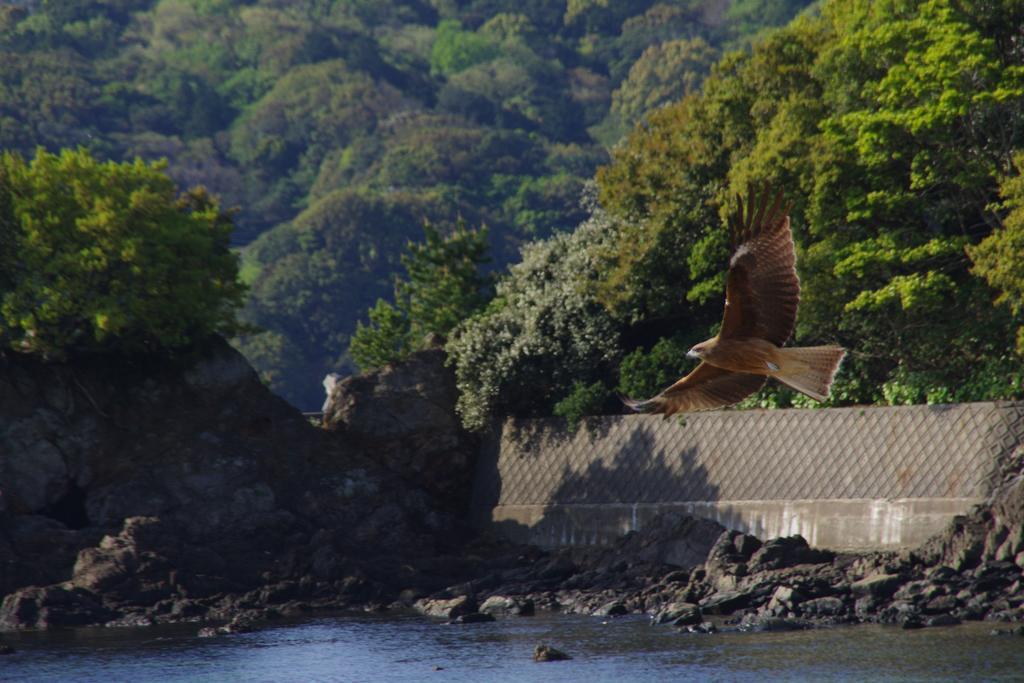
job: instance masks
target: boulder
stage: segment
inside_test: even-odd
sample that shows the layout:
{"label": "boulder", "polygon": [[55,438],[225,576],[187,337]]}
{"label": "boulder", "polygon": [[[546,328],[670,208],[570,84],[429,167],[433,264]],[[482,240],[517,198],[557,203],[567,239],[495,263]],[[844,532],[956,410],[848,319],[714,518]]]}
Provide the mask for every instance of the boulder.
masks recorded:
{"label": "boulder", "polygon": [[942,614],[930,617],[925,621],[925,625],[930,627],[947,626],[954,626],[962,623],[961,619],[951,614]]}
{"label": "boulder", "polygon": [[899,575],[879,573],[870,575],[851,584],[851,590],[855,596],[862,597],[869,596],[876,599],[883,599],[892,596],[904,580]]}
{"label": "boulder", "polygon": [[742,619],[738,625],[739,630],[744,631],[767,631],[771,632],[805,630],[813,628],[813,624],[805,620],[792,618],[785,618],[761,615],[747,614]]}
{"label": "boulder", "polygon": [[603,604],[595,610],[594,609],[593,615],[602,617],[613,616],[622,616],[628,613],[628,610],[621,600],[616,599],[607,602]]}
{"label": "boulder", "polygon": [[453,369],[445,366],[446,353],[439,346],[415,353],[401,363],[388,365],[374,372],[324,383],[329,392],[324,407],[323,424],[325,429],[342,434],[346,441],[365,450],[368,456],[388,469],[421,486],[452,510],[460,511],[466,506],[479,444],[478,439],[463,429],[454,408],[458,396]]}
{"label": "boulder", "polygon": [[805,596],[797,590],[788,585],[781,585],[776,588],[766,608],[774,613],[782,614],[795,611],[797,606],[806,600]]}
{"label": "boulder", "polygon": [[803,564],[817,564],[831,562],[836,555],[830,551],[810,548],[805,539],[799,535],[787,537],[771,539],[750,556],[748,567],[750,572],[778,569]]}
{"label": "boulder", "polygon": [[710,551],[725,530],[723,526],[714,521],[675,512],[666,512],[658,515],[645,524],[639,532],[627,536],[616,545],[615,556],[630,558],[635,561],[690,568],[704,563]]}
{"label": "boulder", "polygon": [[[412,369],[392,368],[370,385],[332,431],[313,427],[299,412],[268,391],[246,360],[222,340],[212,339],[175,358],[95,356],[50,363],[12,353],[0,356],[0,454],[0,481],[5,482],[0,502],[0,594],[10,597],[3,624],[10,629],[105,621],[140,613],[162,620],[191,619],[207,612],[227,618],[232,610],[292,602],[334,608],[395,600],[400,590],[415,585],[422,596],[450,583],[472,580],[473,563],[453,563],[454,573],[442,577],[420,569],[439,547],[458,544],[462,527],[449,508],[461,505],[454,494],[438,504],[420,485],[421,480],[439,493],[461,487],[471,472],[472,439],[459,431],[440,350],[412,359]],[[380,421],[386,413],[400,421],[393,430]],[[422,388],[426,402],[439,401],[431,407],[412,398]],[[175,601],[187,601],[188,609],[174,610]]]}
{"label": "boulder", "polygon": [[700,602],[700,607],[703,612],[708,614],[723,615],[731,614],[736,611],[751,606],[756,596],[755,592],[749,591],[723,591],[714,594]]}
{"label": "boulder", "polygon": [[450,624],[467,624],[493,622],[495,621],[494,615],[478,612],[473,612],[475,613],[462,614],[448,622]]}
{"label": "boulder", "polygon": [[534,614],[535,607],[533,600],[528,598],[512,597],[496,595],[488,597],[480,606],[478,610],[482,613],[496,616],[530,616]]}
{"label": "boulder", "polygon": [[662,624],[669,623],[675,626],[684,626],[702,623],[702,613],[699,605],[687,602],[673,602],[666,605],[656,612],[652,618],[652,624]]}
{"label": "boulder", "polygon": [[475,598],[464,595],[452,598],[425,598],[418,600],[413,604],[413,608],[423,615],[448,619],[453,619],[460,616],[477,612],[477,604]]}
{"label": "boulder", "polygon": [[837,617],[845,615],[847,611],[845,603],[840,599],[836,597],[824,597],[810,600],[800,603],[799,611],[805,616],[819,618],[824,617]]}
{"label": "boulder", "polygon": [[539,644],[535,649],[533,655],[534,661],[541,662],[562,661],[572,659],[571,656],[553,647],[543,644]]}
{"label": "boulder", "polygon": [[0,631],[79,626],[106,622],[115,618],[118,614],[106,608],[85,591],[62,585],[53,585],[44,587],[29,587],[20,589],[6,596],[0,606]]}

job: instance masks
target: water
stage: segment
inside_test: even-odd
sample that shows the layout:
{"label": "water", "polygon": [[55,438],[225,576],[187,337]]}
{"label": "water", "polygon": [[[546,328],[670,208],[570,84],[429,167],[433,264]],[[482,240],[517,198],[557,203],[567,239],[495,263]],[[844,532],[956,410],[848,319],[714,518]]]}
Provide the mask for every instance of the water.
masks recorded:
{"label": "water", "polygon": [[[905,631],[890,627],[860,626],[782,633],[679,634],[669,627],[651,627],[644,618],[629,617],[605,623],[593,617],[548,615],[453,627],[418,618],[321,618],[228,637],[196,638],[197,626],[174,626],[137,629],[83,629],[61,633],[7,634],[3,639],[17,649],[17,653],[0,657],[0,681],[97,681],[102,683],[160,681],[356,681],[517,681],[749,681],[782,680],[845,681],[1023,680],[1024,676],[1024,638],[1016,636],[991,637],[992,624],[969,624],[952,628]],[[574,656],[567,662],[533,663],[533,647],[545,642]]]}

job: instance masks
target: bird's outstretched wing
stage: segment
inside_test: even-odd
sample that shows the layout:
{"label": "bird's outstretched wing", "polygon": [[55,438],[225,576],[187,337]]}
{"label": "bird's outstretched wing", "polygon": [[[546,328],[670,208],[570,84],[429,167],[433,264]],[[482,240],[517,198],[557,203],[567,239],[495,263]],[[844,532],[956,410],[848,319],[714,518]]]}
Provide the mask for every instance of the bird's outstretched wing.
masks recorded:
{"label": "bird's outstretched wing", "polygon": [[768,379],[764,376],[731,372],[701,361],[696,369],[656,396],[645,401],[638,401],[626,398],[621,399],[627,406],[638,412],[663,413],[665,417],[681,412],[710,410],[734,404],[760,389]]}
{"label": "bird's outstretched wing", "polygon": [[800,286],[795,267],[796,258],[789,217],[789,207],[782,204],[782,192],[772,197],[767,186],[757,199],[752,187],[745,208],[742,198],[738,198],[739,208],[729,220],[733,251],[729,265],[724,316],[719,338],[757,337],[781,346],[790,338],[794,330],[800,295]]}

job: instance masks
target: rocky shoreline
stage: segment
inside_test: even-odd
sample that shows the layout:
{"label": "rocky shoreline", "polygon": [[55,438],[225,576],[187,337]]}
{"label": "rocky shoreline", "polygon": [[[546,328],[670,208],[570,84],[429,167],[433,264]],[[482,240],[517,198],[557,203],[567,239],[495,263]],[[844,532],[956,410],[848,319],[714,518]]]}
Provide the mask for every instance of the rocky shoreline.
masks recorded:
{"label": "rocky shoreline", "polygon": [[194,621],[202,636],[246,631],[268,621],[321,611],[417,613],[461,624],[531,615],[540,609],[597,615],[648,614],[655,623],[700,633],[722,628],[774,630],[873,622],[912,628],[947,626],[968,620],[1024,621],[1024,462],[1010,462],[993,499],[915,551],[853,555],[813,549],[800,536],[763,541],[707,521],[669,513],[609,548],[542,550],[478,536],[463,521],[478,443],[460,429],[454,414],[455,388],[440,349],[418,353],[405,365],[342,381],[333,388],[322,427],[316,427],[264,388],[244,359],[222,342],[213,342],[188,364],[98,359],[74,364],[48,364],[17,357],[0,358],[0,449],[0,631],[93,625],[128,626]]}

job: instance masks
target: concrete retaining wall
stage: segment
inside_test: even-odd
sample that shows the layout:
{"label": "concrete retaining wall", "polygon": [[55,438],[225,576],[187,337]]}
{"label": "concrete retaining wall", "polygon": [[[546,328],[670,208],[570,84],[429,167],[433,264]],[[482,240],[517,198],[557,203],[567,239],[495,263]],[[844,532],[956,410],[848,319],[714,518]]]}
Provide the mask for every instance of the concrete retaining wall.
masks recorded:
{"label": "concrete retaining wall", "polygon": [[569,434],[560,420],[508,420],[484,447],[476,478],[473,503],[475,520],[517,540],[548,546],[605,544],[642,524],[662,510],[681,509],[765,538],[801,533],[813,546],[850,550],[896,548],[916,545],[941,529],[954,515],[964,513],[987,496],[1000,466],[1024,441],[1024,403],[1005,402],[930,406],[762,411],[719,411],[669,419],[643,415],[590,418],[577,432]]}

